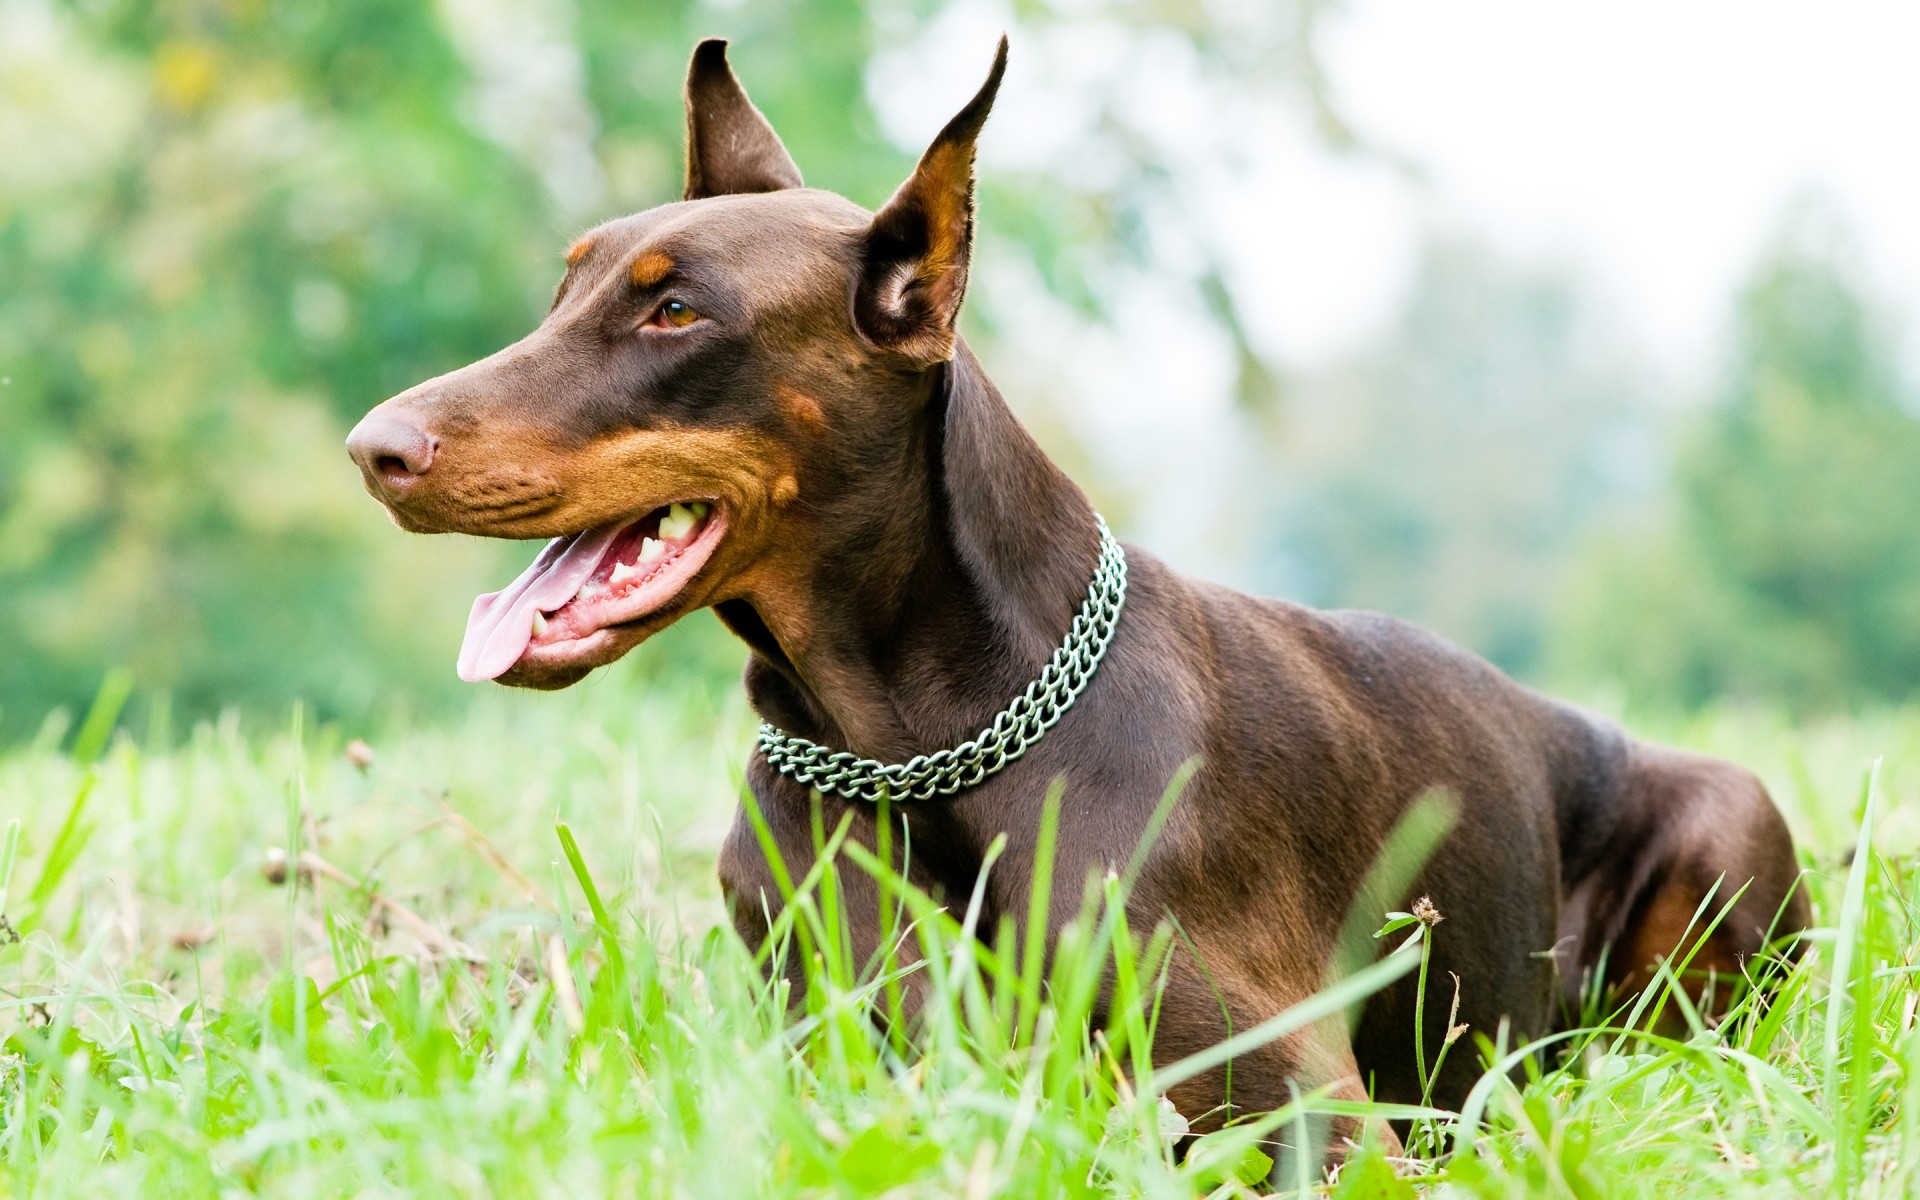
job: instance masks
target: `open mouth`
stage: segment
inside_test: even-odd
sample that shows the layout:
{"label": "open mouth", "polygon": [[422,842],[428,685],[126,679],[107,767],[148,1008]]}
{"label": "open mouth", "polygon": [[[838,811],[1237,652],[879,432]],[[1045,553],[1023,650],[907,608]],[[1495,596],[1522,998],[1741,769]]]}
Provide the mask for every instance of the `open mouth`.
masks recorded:
{"label": "open mouth", "polygon": [[604,629],[643,618],[670,603],[703,567],[725,532],[725,522],[716,504],[704,499],[665,505],[632,522],[610,524],[554,539],[518,579],[501,591],[476,598],[458,659],[458,675],[467,682],[491,680],[508,671],[533,649],[545,650],[584,640]]}

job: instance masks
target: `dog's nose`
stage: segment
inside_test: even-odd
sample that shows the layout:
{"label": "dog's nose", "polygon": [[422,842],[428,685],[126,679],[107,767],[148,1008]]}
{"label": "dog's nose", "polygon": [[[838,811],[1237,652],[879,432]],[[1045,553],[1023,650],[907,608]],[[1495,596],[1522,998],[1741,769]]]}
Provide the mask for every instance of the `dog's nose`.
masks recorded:
{"label": "dog's nose", "polygon": [[376,481],[391,491],[404,490],[430,469],[437,441],[414,425],[396,417],[374,413],[362,419],[349,435],[346,443],[349,453],[370,481]]}

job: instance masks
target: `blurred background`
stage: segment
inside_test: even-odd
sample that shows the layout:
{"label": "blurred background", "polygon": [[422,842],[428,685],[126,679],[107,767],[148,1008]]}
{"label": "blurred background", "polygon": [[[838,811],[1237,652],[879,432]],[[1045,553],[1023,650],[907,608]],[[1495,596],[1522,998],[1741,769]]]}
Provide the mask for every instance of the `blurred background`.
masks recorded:
{"label": "blurred background", "polygon": [[[1682,712],[1720,702],[1809,715],[1907,701],[1920,679],[1920,432],[1913,306],[1920,277],[1919,9],[1882,2],[1531,5],[1524,0],[905,3],[584,0],[0,1],[0,743],[29,736],[124,665],[149,707],[184,721],[231,708],[277,716],[294,700],[354,728],[454,714],[485,691],[456,683],[452,664],[470,599],[517,574],[534,546],[400,535],[363,491],[340,443],[357,416],[386,396],[519,338],[544,313],[566,244],[594,222],[676,198],[681,180],[681,75],[698,36],[732,37],[734,65],[815,185],[877,205],[985,73],[996,34],[1012,33],[1012,69],[982,146],[981,232],[965,330],[1022,416],[1127,535],[1191,571],[1317,605],[1377,607],[1430,625],[1527,679],[1612,707]],[[732,674],[743,655],[705,615],[613,668],[616,677]]]}

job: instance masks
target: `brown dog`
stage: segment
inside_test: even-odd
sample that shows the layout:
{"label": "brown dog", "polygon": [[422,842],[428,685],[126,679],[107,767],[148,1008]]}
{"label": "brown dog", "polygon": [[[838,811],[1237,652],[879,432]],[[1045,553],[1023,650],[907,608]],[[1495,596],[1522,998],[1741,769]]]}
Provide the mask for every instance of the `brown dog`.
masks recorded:
{"label": "brown dog", "polygon": [[[973,153],[1006,57],[878,214],[810,188],[726,64],[724,42],[696,49],[687,86],[686,200],[605,224],[574,244],[550,314],[520,343],[388,400],[348,440],[369,487],[407,530],[556,540],[517,584],[477,603],[460,664],[463,676],[543,689],[567,686],[694,610],[710,606],[751,649],[745,680],[753,707],[777,729],[888,764],[969,740],[1041,673],[1087,596],[1103,544],[1088,499],[1031,441],[955,331],[970,259]],[[1084,692],[1022,757],[950,794],[892,805],[891,818],[911,839],[910,878],[935,895],[968,896],[989,842],[1005,832],[1009,849],[986,883],[984,928],[1026,912],[1037,826],[1049,781],[1066,780],[1053,913],[1073,912],[1086,874],[1125,864],[1170,780],[1190,761],[1201,764],[1147,860],[1131,903],[1142,929],[1173,913],[1193,943],[1171,966],[1155,1050],[1166,1061],[1273,1015],[1322,987],[1357,886],[1408,804],[1435,788],[1455,797],[1459,821],[1413,885],[1444,913],[1430,978],[1459,977],[1459,1019],[1478,1031],[1547,1032],[1562,998],[1593,973],[1626,988],[1677,947],[1704,898],[1744,890],[1692,963],[1736,977],[1768,937],[1807,925],[1791,838],[1758,780],[1736,765],[1635,741],[1610,724],[1522,688],[1470,654],[1386,616],[1318,612],[1185,579],[1136,548],[1117,631]],[[1377,995],[1352,1029],[1323,1024],[1237,1060],[1174,1091],[1181,1111],[1214,1118],[1278,1107],[1295,1086],[1418,1101],[1412,984]],[[756,942],[778,897],[755,836],[740,819],[719,868],[743,936]],[[810,790],[755,754],[748,779],[789,864],[811,859]],[[876,845],[876,807],[827,793],[828,827],[850,812],[854,838]],[[879,931],[873,886],[847,878],[855,933],[871,946]],[[1452,1104],[1479,1070],[1468,1053],[1452,1055],[1435,1096]],[[1446,1003],[1428,1003],[1426,1046],[1445,1035]]]}

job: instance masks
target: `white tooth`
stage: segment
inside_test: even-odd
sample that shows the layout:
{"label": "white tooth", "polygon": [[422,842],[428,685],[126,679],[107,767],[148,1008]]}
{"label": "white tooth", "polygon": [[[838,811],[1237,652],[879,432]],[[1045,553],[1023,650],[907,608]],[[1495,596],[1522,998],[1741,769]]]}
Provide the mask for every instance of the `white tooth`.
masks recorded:
{"label": "white tooth", "polygon": [[591,600],[599,596],[605,589],[600,583],[589,581],[581,586],[576,598],[583,600]]}
{"label": "white tooth", "polygon": [[612,571],[609,580],[610,584],[616,587],[638,575],[638,571],[635,567],[624,562],[617,562]]}
{"label": "white tooth", "polygon": [[668,516],[662,519],[659,529],[661,539],[671,541],[679,539],[692,529],[697,520],[683,505],[676,503],[670,506]]}
{"label": "white tooth", "polygon": [[548,623],[546,616],[539,611],[535,611],[532,620],[532,632],[534,637],[542,636],[547,631]]}
{"label": "white tooth", "polygon": [[704,519],[709,510],[709,504],[705,502],[693,502],[688,507],[691,512],[696,519]]}
{"label": "white tooth", "polygon": [[644,538],[638,556],[638,562],[642,564],[653,562],[664,554],[666,549],[663,543],[652,538]]}

